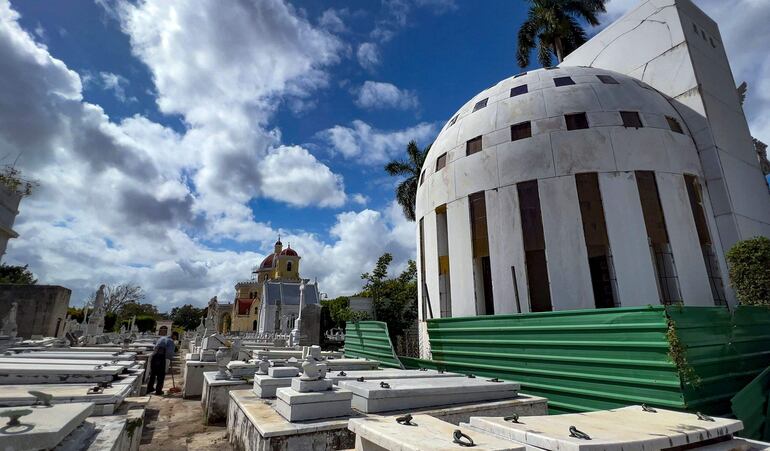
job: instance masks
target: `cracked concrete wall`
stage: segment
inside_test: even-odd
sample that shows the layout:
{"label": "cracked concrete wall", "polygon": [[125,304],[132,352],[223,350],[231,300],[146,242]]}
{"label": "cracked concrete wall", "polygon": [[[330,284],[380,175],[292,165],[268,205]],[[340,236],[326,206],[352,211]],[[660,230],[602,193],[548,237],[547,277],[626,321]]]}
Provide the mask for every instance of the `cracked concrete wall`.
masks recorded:
{"label": "cracked concrete wall", "polygon": [[[709,226],[723,277],[728,273],[724,253],[737,241],[759,235],[770,236],[770,196],[752,145],[750,132],[736,90],[736,86],[724,48],[717,24],[689,0],[648,0],[642,2],[566,58],[561,66],[588,66],[609,69],[635,77],[665,94],[683,118],[696,145],[705,184]],[[734,292],[727,287],[728,302],[735,304]]]}

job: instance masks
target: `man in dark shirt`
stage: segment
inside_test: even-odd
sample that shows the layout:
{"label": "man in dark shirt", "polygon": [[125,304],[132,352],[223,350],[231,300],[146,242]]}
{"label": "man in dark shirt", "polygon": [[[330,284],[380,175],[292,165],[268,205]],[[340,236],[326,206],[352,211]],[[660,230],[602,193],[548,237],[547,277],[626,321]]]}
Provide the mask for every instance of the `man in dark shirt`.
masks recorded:
{"label": "man in dark shirt", "polygon": [[162,390],[166,373],[166,360],[173,359],[175,348],[174,340],[178,339],[178,332],[172,332],[171,338],[166,336],[162,337],[156,342],[153,355],[150,360],[150,374],[147,389],[147,393],[153,392],[157,395],[163,395]]}

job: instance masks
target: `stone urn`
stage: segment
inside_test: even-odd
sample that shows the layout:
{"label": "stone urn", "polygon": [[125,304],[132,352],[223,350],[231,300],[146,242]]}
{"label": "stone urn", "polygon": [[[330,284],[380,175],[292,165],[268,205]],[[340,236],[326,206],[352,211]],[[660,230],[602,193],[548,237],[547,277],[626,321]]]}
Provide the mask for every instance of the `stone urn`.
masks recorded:
{"label": "stone urn", "polygon": [[270,366],[270,363],[265,355],[258,361],[257,366],[258,364],[258,369],[256,373],[257,374],[263,375],[268,374],[268,370]]}

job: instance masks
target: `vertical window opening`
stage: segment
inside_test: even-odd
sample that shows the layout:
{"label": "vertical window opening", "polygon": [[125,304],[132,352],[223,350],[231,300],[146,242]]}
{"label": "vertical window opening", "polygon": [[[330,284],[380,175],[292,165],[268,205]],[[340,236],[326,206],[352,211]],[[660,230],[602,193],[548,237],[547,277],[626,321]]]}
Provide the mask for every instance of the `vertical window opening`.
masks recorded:
{"label": "vertical window opening", "polygon": [[510,91],[510,97],[512,97],[524,94],[528,92],[528,88],[526,84],[512,88]]}
{"label": "vertical window opening", "polygon": [[682,128],[679,122],[674,118],[669,116],[665,116],[667,122],[671,130],[677,133],[683,134],[684,133]]}
{"label": "vertical window opening", "polygon": [[487,106],[488,98],[486,98],[477,102],[474,106],[473,112],[477,111]]}
{"label": "vertical window opening", "polygon": [[444,153],[437,158],[436,165],[436,171],[438,171],[445,167],[447,159],[447,155],[448,154]]}
{"label": "vertical window opening", "polygon": [[425,178],[426,170],[423,170],[421,173],[419,183],[420,187],[423,183]]}
{"label": "vertical window opening", "polygon": [[582,112],[583,113],[566,114],[565,119],[567,130],[585,129],[589,128],[586,113]]}
{"label": "vertical window opening", "polygon": [[660,298],[662,304],[682,303],[682,299],[678,279],[678,275],[666,228],[665,220],[653,171],[636,171],[635,174],[651,253],[657,278]]}
{"label": "vertical window opening", "polygon": [[525,255],[525,263],[531,312],[552,311],[549,282],[545,252],[545,245],[541,211],[537,181],[529,181],[517,184]]}
{"label": "vertical window opening", "polygon": [[478,136],[466,142],[466,156],[468,156],[480,152],[482,149],[482,136]]}
{"label": "vertical window opening", "polygon": [[450,272],[448,242],[448,229],[446,205],[440,205],[436,210],[437,232],[438,276],[440,313],[441,317],[452,317],[451,305]]}
{"label": "vertical window opening", "polygon": [[527,121],[521,123],[515,124],[511,126],[511,141],[528,138],[532,136],[531,127],[531,121]]}
{"label": "vertical window opening", "polygon": [[432,314],[428,314],[430,310],[429,303],[429,297],[427,291],[425,259],[424,230],[424,218],[421,218],[419,222],[419,235],[420,257],[420,271],[422,287],[422,305],[423,319],[428,319],[432,318]]}
{"label": "vertical window opening", "polygon": [[597,173],[583,173],[575,176],[582,221],[595,304],[596,308],[618,307],[617,284],[605,219],[605,215],[599,185]]}
{"label": "vertical window opening", "polygon": [[486,214],[485,195],[484,190],[470,195],[469,202],[473,256],[473,264],[476,298],[477,312],[481,315],[493,315],[494,313],[491,272]]}
{"label": "vertical window opening", "polygon": [[701,189],[696,177],[689,175],[684,175],[686,185],[690,204],[702,252],[711,290],[715,305],[722,306],[727,305],[721,273],[719,269],[716,253],[712,242],[707,224]]}
{"label": "vertical window opening", "polygon": [[625,111],[621,111],[620,113],[622,121],[624,127],[631,128],[629,127],[638,128],[642,128],[643,126],[638,112]]}

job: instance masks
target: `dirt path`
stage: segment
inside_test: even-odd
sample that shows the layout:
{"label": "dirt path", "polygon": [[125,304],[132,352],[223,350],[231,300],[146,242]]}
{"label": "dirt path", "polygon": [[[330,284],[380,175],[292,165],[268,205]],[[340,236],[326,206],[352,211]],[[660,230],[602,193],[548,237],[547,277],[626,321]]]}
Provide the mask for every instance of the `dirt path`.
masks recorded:
{"label": "dirt path", "polygon": [[[229,451],[233,450],[226,439],[226,428],[222,426],[208,426],[204,424],[200,399],[184,400],[180,393],[161,396],[151,395],[150,402],[146,405],[145,424],[139,449],[143,451],[156,450],[168,451],[187,450],[206,450]],[[177,387],[181,387],[183,382],[178,358],[173,365],[174,378]],[[171,374],[167,374],[164,384],[164,391],[167,392],[173,386]]]}

